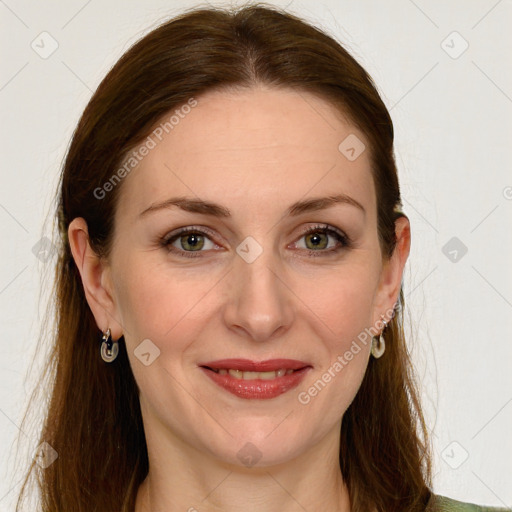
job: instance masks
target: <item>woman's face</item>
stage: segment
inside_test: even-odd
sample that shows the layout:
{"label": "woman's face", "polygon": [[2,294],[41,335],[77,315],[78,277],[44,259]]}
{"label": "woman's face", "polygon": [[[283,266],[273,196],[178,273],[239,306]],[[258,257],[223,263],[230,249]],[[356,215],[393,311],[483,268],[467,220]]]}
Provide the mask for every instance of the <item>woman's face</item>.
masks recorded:
{"label": "woman's face", "polygon": [[[138,385],[146,435],[172,439],[175,444],[240,466],[250,459],[263,466],[285,462],[312,448],[329,434],[336,443],[343,414],[356,395],[368,363],[371,342],[361,344],[361,333],[372,326],[379,332],[381,314],[388,316],[396,301],[409,244],[389,265],[382,260],[378,239],[375,189],[371,174],[367,139],[324,101],[308,93],[262,88],[241,92],[212,92],[197,98],[197,106],[180,112],[179,120],[154,140],[136,168],[123,179],[116,216],[113,250],[101,282],[111,300],[93,308],[99,326],[110,325],[115,339],[123,333],[132,370]],[[298,360],[306,369],[292,376],[214,374],[217,379],[232,385],[230,391],[213,380],[212,371],[202,367],[204,363],[233,358],[258,362],[276,359]],[[342,200],[322,204],[318,199],[336,196]],[[170,203],[177,198],[190,200],[181,207]],[[185,227],[193,233],[179,233]]]}

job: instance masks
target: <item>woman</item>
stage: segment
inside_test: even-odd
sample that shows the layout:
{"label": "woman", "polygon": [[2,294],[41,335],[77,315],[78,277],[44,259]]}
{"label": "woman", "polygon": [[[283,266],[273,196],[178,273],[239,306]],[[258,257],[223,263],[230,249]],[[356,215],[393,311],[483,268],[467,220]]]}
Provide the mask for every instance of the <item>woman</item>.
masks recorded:
{"label": "woman", "polygon": [[402,330],[403,295],[401,281],[410,246],[410,223],[403,212],[393,152],[393,127],[390,116],[365,70],[333,39],[295,17],[270,7],[252,6],[233,12],[216,9],[193,10],[162,25],[133,46],[107,75],[89,103],[74,134],[63,169],[57,212],[61,237],[56,287],[58,317],[54,356],[47,367],[55,372],[38,461],[31,464],[40,482],[43,511],[111,511],[244,510],[257,511],[334,510],[343,512],[453,510],[488,510],[432,494],[429,442]]}

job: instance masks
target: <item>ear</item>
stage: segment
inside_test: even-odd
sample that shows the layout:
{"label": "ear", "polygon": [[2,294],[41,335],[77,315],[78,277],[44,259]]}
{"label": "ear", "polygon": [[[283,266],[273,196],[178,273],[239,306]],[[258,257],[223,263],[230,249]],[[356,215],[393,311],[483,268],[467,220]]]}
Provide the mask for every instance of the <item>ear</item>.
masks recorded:
{"label": "ear", "polygon": [[396,245],[392,256],[384,262],[378,287],[375,298],[373,311],[374,313],[373,326],[381,319],[381,315],[384,315],[384,320],[389,323],[389,321],[392,316],[394,307],[399,297],[403,272],[410,250],[410,221],[405,215],[400,217],[395,221]]}
{"label": "ear", "polygon": [[98,328],[103,332],[110,328],[112,339],[117,340],[122,336],[123,332],[121,324],[118,320],[118,315],[114,298],[113,289],[111,280],[110,269],[105,260],[99,257],[90,246],[87,223],[83,218],[75,218],[70,224],[68,230],[68,238],[72,254],[80,274],[86,298],[97,324]]}

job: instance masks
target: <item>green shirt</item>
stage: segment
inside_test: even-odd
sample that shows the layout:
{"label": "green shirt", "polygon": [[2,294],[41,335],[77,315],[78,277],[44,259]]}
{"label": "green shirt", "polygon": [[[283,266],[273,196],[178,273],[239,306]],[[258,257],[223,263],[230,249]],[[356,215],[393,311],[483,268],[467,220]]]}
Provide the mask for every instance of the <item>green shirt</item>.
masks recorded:
{"label": "green shirt", "polygon": [[426,512],[512,512],[512,508],[500,508],[485,506],[462,502],[443,496],[432,494],[426,508]]}

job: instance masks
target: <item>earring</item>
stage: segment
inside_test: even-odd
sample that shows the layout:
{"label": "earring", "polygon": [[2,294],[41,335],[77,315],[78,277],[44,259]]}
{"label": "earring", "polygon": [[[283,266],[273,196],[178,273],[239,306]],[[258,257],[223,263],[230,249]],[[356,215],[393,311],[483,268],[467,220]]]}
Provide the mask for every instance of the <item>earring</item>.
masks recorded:
{"label": "earring", "polygon": [[118,341],[112,341],[110,327],[103,334],[100,352],[102,358],[105,362],[109,363],[115,360],[118,354],[119,348]]}
{"label": "earring", "polygon": [[388,324],[383,320],[384,326],[378,338],[373,336],[372,342],[371,353],[374,358],[378,359],[384,354],[385,350],[385,341],[383,336],[383,332]]}

